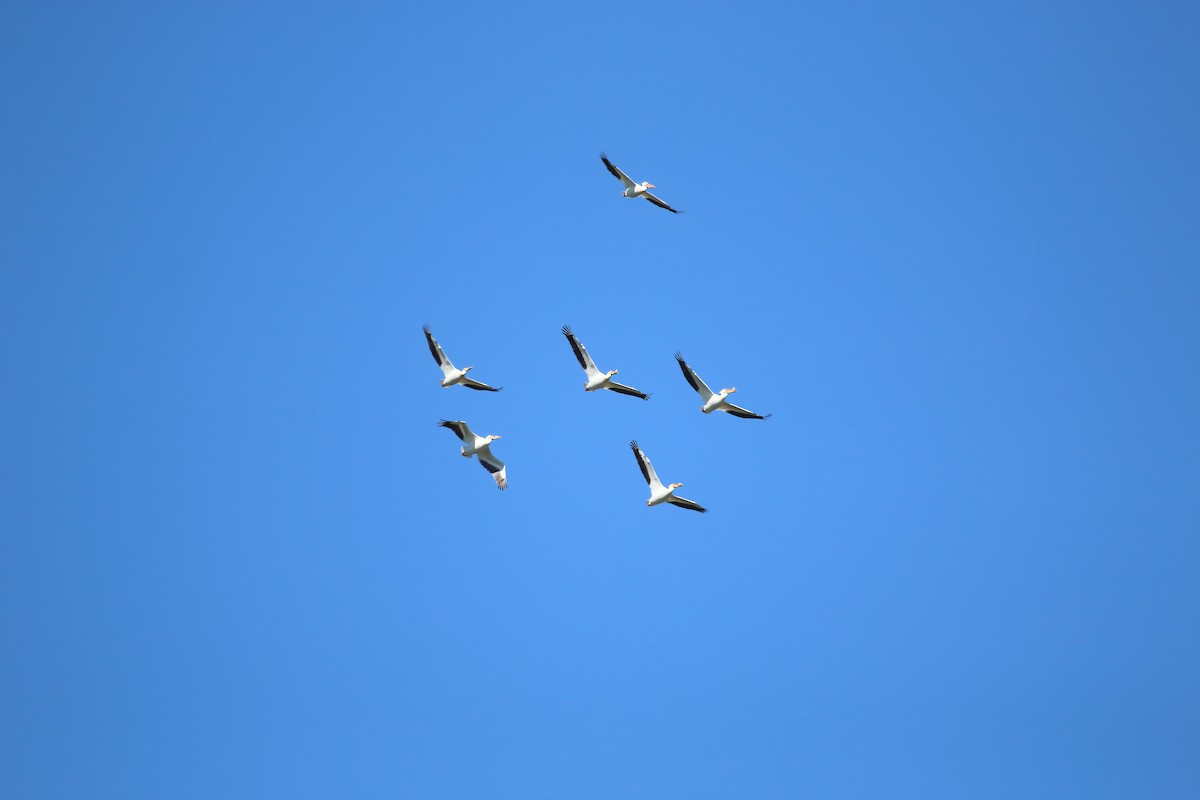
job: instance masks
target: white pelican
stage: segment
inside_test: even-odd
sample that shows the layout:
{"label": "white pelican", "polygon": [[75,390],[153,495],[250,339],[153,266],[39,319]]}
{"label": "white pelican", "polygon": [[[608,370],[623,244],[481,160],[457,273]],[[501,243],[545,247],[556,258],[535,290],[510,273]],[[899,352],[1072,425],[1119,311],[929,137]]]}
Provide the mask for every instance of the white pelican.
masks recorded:
{"label": "white pelican", "polygon": [[675,483],[665,486],[661,482],[649,460],[641,450],[636,441],[631,441],[630,445],[637,459],[640,468],[650,488],[651,496],[646,503],[648,507],[667,502],[680,507],[704,513],[708,513],[706,509],[693,501],[673,495],[676,489],[684,485],[680,483]]}
{"label": "white pelican", "polygon": [[472,432],[464,421],[451,421],[441,420],[438,424],[453,431],[463,441],[463,446],[460,451],[462,456],[469,458],[474,455],[480,463],[494,478],[499,489],[504,491],[507,487],[506,465],[492,454],[490,447],[490,443],[501,438],[497,435],[489,435],[483,438]]}
{"label": "white pelican", "polygon": [[634,183],[627,175],[608,160],[606,154],[602,152],[600,157],[608,170],[624,184],[623,196],[629,198],[643,198],[658,206],[674,213],[682,213],[652,194],[648,190],[657,187],[644,181],[640,184]]}
{"label": "white pelican", "polygon": [[631,387],[620,384],[610,380],[613,375],[618,374],[618,370],[613,370],[606,373],[600,372],[589,355],[586,348],[573,333],[569,326],[563,326],[562,332],[568,340],[580,364],[585,370],[587,378],[584,388],[589,392],[601,389],[607,389],[618,393],[637,397],[645,400],[649,400],[649,395]]}
{"label": "white pelican", "polygon": [[675,356],[687,381],[700,396],[704,402],[701,409],[706,415],[714,411],[723,411],[738,417],[750,419],[765,419],[770,417],[757,414],[726,401],[727,396],[737,391],[736,388],[723,389],[716,394],[702,381],[698,375],[686,362],[681,353],[677,352]]}
{"label": "white pelican", "polygon": [[440,385],[444,388],[456,385],[461,385],[474,390],[497,392],[503,387],[494,387],[467,377],[467,372],[473,369],[471,365],[460,370],[455,368],[431,333],[430,327],[426,325],[423,330],[433,356],[445,375]]}

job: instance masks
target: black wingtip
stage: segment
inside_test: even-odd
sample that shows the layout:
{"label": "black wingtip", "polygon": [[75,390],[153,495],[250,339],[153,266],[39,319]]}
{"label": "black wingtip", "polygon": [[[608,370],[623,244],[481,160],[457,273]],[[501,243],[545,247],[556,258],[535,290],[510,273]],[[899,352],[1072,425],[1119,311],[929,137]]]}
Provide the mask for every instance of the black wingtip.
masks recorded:
{"label": "black wingtip", "polygon": [[639,450],[640,449],[636,440],[631,440],[630,442],[630,446],[635,452]]}
{"label": "black wingtip", "polygon": [[681,351],[677,351],[675,354],[675,358],[676,358],[678,362],[682,364],[685,363],[685,359]]}
{"label": "black wingtip", "polygon": [[431,329],[429,325],[424,323],[423,328],[423,332],[427,335],[431,334]]}
{"label": "black wingtip", "polygon": [[569,325],[564,325],[561,330],[562,333],[568,337],[572,336],[572,331]]}

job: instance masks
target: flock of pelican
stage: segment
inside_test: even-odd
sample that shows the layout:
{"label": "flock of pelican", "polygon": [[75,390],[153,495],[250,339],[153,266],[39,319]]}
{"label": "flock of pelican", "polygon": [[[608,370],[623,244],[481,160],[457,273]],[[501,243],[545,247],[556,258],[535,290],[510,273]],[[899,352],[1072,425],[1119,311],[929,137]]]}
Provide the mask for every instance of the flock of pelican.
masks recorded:
{"label": "flock of pelican", "polygon": [[[506,465],[491,452],[491,444],[502,437],[495,435],[480,436],[472,431],[464,420],[442,420],[437,424],[452,431],[462,443],[460,454],[466,458],[475,457],[491,475],[500,491],[508,487]],[[566,338],[576,359],[586,374],[584,392],[605,390],[646,400],[651,396],[633,387],[612,380],[619,370],[600,371],[586,348],[569,326],[564,326],[561,332]],[[738,390],[730,387],[714,393],[678,351],[675,357],[686,381],[702,400],[701,410],[705,415],[719,410],[739,418],[764,420],[771,415],[761,415],[729,402],[727,397]],[[662,484],[649,459],[634,440],[629,443],[651,494],[645,505],[649,507],[666,503],[705,514],[708,510],[696,502],[675,495],[675,490],[682,487],[682,483]],[[470,378],[467,374],[473,367],[455,368],[426,324],[423,329],[430,351],[443,374],[440,384],[442,388],[461,386],[478,391],[497,392],[502,389]],[[642,198],[673,213],[681,213],[648,191],[656,186],[647,182],[635,183],[602,153],[601,159],[607,169],[625,185],[623,196],[627,198]]]}

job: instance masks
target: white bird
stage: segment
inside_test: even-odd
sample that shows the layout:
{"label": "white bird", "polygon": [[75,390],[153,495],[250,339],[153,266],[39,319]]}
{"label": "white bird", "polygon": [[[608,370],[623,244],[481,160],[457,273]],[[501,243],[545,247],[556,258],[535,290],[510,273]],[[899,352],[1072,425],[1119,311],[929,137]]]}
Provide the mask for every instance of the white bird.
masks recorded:
{"label": "white bird", "polygon": [[623,196],[629,198],[643,198],[658,206],[674,213],[681,213],[648,191],[656,186],[647,182],[636,184],[626,174],[607,159],[606,154],[602,152],[600,157],[608,170],[624,184]]}
{"label": "white bird", "polygon": [[739,390],[735,388],[722,389],[719,393],[714,393],[685,361],[681,353],[677,352],[675,356],[687,381],[700,396],[704,402],[701,409],[706,415],[714,411],[723,411],[738,417],[750,419],[767,419],[770,415],[763,416],[728,402],[727,396]]}
{"label": "white bird", "polygon": [[587,378],[584,388],[589,392],[601,389],[607,389],[618,393],[637,397],[647,401],[650,396],[634,388],[612,381],[611,376],[618,374],[618,370],[613,370],[606,373],[600,372],[584,346],[573,333],[569,326],[564,326],[561,331],[567,338],[578,361],[585,371]]}
{"label": "white bird", "polygon": [[503,387],[493,387],[468,377],[466,373],[475,367],[470,366],[460,369],[455,368],[431,333],[430,327],[426,324],[423,328],[431,353],[445,375],[440,385],[445,388],[455,385],[461,385],[474,390],[497,392]]}
{"label": "white bird", "polygon": [[649,486],[651,494],[650,498],[646,503],[648,507],[667,502],[686,509],[707,513],[706,509],[693,501],[673,495],[676,489],[684,485],[680,483],[675,483],[665,486],[661,482],[649,460],[639,447],[636,441],[631,441],[630,446],[634,453],[641,471]]}
{"label": "white bird", "polygon": [[469,458],[476,455],[480,464],[493,476],[499,489],[504,491],[507,487],[506,465],[496,457],[490,450],[490,443],[502,437],[497,435],[489,435],[483,438],[472,432],[464,421],[451,421],[441,420],[438,424],[453,431],[463,441],[463,446],[460,450],[462,456]]}

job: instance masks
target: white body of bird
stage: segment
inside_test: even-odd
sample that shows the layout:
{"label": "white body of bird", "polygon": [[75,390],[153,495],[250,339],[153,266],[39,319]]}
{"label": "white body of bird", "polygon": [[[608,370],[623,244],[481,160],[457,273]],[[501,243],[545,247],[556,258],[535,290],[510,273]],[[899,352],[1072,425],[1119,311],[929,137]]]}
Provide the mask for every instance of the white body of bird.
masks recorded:
{"label": "white body of bird", "polygon": [[660,483],[655,487],[651,487],[651,495],[646,504],[651,507],[666,502],[673,497],[675,489],[682,487],[683,483],[676,483],[664,486]]}
{"label": "white body of bird", "polygon": [[715,410],[724,410],[732,405],[726,402],[726,398],[731,394],[738,390],[735,388],[729,388],[712,395],[704,404],[701,409],[703,413],[708,414]]}
{"label": "white body of bird", "polygon": [[612,385],[612,376],[618,374],[619,370],[613,370],[606,373],[600,373],[594,369],[588,371],[587,380],[584,385],[585,391],[589,392],[607,388]]}

